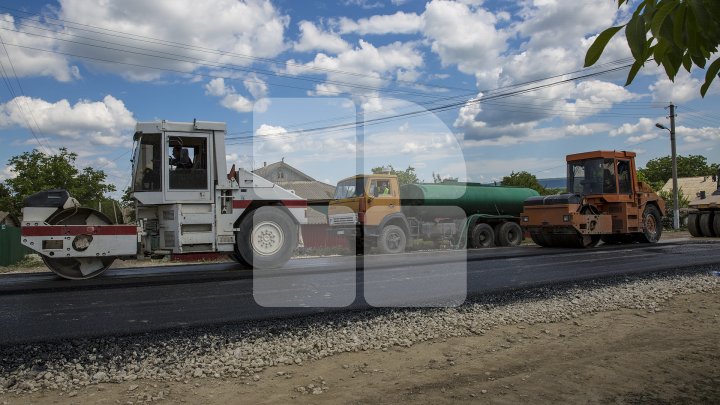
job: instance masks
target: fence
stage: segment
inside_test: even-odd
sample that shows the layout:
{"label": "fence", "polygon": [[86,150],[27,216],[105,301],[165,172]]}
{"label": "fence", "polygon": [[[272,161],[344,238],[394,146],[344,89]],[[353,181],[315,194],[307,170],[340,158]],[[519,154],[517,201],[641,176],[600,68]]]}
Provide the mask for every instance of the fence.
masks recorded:
{"label": "fence", "polygon": [[21,244],[20,228],[3,225],[0,225],[0,266],[8,266],[17,263],[27,254],[32,252],[30,250]]}

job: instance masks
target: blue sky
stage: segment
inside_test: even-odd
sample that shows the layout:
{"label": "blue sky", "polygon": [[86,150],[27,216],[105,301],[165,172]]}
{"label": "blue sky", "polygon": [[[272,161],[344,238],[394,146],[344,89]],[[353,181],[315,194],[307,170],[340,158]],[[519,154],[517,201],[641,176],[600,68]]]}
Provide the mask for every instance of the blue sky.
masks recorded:
{"label": "blue sky", "polygon": [[[355,155],[362,149],[366,170],[378,165],[415,166],[421,179],[431,180],[431,173],[490,183],[514,171],[527,170],[541,178],[564,176],[565,154],[598,149],[635,150],[641,167],[650,159],[670,154],[668,133],[653,126],[657,122],[668,125],[666,105],[677,104],[677,141],[679,154],[703,154],[711,162],[719,162],[720,120],[717,115],[720,82],[714,83],[704,100],[698,95],[704,72],[680,73],[673,84],[650,62],[630,87],[622,87],[627,71],[601,72],[627,63],[630,54],[622,34],[612,41],[596,68],[582,70],[585,51],[599,31],[628,19],[628,10],[609,0],[445,1],[373,0],[317,1],[204,0],[108,1],[0,1],[0,34],[5,46],[0,51],[5,80],[0,88],[0,180],[14,175],[7,159],[30,149],[53,150],[63,146],[79,154],[79,164],[105,170],[120,191],[129,183],[131,141],[135,122],[156,120],[189,121],[193,119],[228,122],[228,162],[251,168],[282,159],[317,179],[331,183],[356,173]],[[371,123],[364,127],[365,145],[359,150],[352,124],[359,109]],[[420,112],[437,107],[434,114]],[[594,76],[574,81],[586,73]]]}

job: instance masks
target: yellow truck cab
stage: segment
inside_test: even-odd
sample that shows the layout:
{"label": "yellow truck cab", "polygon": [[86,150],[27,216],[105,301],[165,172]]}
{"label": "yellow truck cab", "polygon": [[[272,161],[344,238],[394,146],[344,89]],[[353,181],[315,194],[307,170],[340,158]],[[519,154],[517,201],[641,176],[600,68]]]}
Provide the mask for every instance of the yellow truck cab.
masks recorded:
{"label": "yellow truck cab", "polygon": [[384,236],[395,240],[390,245],[389,253],[396,250],[404,251],[407,241],[408,225],[401,212],[399,184],[397,176],[388,174],[373,174],[371,175],[357,175],[341,180],[337,186],[333,201],[330,202],[328,210],[328,222],[334,234],[344,236],[356,242],[356,247],[365,238],[376,238],[381,236],[378,231],[382,229],[385,224],[394,219],[397,227],[403,228],[404,234],[400,240],[395,228],[389,228],[390,234]]}

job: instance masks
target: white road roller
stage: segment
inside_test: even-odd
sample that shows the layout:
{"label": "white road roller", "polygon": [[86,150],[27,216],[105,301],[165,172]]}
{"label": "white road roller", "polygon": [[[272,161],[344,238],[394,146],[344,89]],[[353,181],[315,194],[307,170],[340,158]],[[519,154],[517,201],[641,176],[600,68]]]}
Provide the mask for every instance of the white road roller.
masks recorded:
{"label": "white road roller", "polygon": [[300,224],[306,223],[306,200],[244,169],[235,170],[235,164],[227,174],[225,147],[226,124],[222,123],[197,121],[190,122],[154,122],[138,123],[135,131],[132,182],[133,197],[137,200],[135,225],[115,225],[101,212],[82,206],[64,190],[41,191],[25,199],[22,223],[22,243],[41,255],[46,265],[59,276],[70,279],[86,279],[100,275],[117,259],[214,253],[226,253],[240,262],[257,269],[282,267],[290,258],[300,239]]}

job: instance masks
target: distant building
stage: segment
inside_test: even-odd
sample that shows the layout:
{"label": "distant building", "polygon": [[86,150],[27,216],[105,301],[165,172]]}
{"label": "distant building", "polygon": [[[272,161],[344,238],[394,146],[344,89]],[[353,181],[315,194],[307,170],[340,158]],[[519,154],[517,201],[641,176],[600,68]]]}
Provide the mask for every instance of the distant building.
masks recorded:
{"label": "distant building", "polygon": [[15,227],[19,227],[19,223],[15,217],[9,214],[9,212],[1,211],[0,212],[0,226]]}
{"label": "distant building", "polygon": [[308,224],[302,226],[302,231],[304,246],[309,248],[346,246],[345,239],[334,236],[327,236],[327,209],[329,201],[334,197],[335,186],[318,181],[292,166],[282,161],[269,164],[265,162],[262,167],[252,172],[292,192],[308,201],[308,208],[307,212]]}
{"label": "distant building", "polygon": [[[712,176],[700,176],[696,177],[692,177],[678,178],[678,188],[686,198],[690,201],[697,199],[697,195],[701,192],[704,191],[707,196],[711,195],[717,188],[717,184],[713,180]],[[672,193],[672,179],[669,179],[662,188],[663,191]]]}

